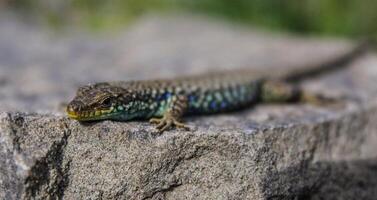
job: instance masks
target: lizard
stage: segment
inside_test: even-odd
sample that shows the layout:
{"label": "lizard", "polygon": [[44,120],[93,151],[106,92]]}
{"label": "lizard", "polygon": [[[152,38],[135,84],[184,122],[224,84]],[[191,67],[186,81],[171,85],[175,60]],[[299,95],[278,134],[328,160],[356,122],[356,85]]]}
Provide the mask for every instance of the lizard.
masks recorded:
{"label": "lizard", "polygon": [[188,129],[190,128],[181,121],[185,115],[210,114],[239,110],[261,103],[282,102],[305,102],[317,104],[323,103],[327,99],[319,94],[311,94],[300,88],[297,82],[304,77],[343,67],[348,62],[365,51],[365,44],[361,44],[350,51],[332,60],[299,70],[294,73],[282,74],[275,76],[268,74],[263,75],[247,69],[182,77],[173,79],[126,81],[103,82],[86,85],[78,88],[75,98],[66,106],[66,112],[69,118],[81,121],[95,121],[104,120],[127,121],[137,119],[148,119],[152,124],[157,124],[156,128],[161,133],[173,127]]}

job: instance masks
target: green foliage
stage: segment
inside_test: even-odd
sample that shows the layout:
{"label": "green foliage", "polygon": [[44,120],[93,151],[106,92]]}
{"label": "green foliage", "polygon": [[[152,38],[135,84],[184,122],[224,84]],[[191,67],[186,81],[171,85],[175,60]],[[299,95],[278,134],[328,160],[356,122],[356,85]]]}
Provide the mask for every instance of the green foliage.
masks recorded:
{"label": "green foliage", "polygon": [[301,33],[331,34],[336,35],[355,36],[355,37],[376,35],[377,31],[377,1],[359,0],[240,0],[236,1],[224,0],[202,0],[200,1],[186,1],[183,5],[191,10],[203,12],[209,14],[227,18],[247,24],[254,24],[275,29],[281,29]]}
{"label": "green foliage", "polygon": [[120,27],[125,25],[142,15],[149,12],[172,12],[185,11],[203,14],[221,18],[248,25],[256,25],[276,30],[282,30],[308,34],[325,34],[355,37],[377,36],[377,1],[371,0],[199,0],[105,0],[67,0],[63,1],[33,0],[15,0],[11,1],[10,5],[19,9],[37,14],[41,16],[52,24],[66,24],[85,25],[93,28],[104,29],[111,27]]}

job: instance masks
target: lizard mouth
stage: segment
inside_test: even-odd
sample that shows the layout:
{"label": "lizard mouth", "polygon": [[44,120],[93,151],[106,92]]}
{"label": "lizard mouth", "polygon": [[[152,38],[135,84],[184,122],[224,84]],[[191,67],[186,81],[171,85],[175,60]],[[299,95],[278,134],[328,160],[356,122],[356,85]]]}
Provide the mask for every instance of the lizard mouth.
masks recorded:
{"label": "lizard mouth", "polygon": [[94,120],[105,119],[109,117],[112,112],[112,110],[111,109],[103,110],[85,111],[75,111],[69,108],[67,108],[66,111],[68,117],[79,121],[87,121]]}
{"label": "lizard mouth", "polygon": [[79,118],[79,114],[73,111],[71,111],[67,109],[66,112],[69,118],[74,119],[78,119]]}

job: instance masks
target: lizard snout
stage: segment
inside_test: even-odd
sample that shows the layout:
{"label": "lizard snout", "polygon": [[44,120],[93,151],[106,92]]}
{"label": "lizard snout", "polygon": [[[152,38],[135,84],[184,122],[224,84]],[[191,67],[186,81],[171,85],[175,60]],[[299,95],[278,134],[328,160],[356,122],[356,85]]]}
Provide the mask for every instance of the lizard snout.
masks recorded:
{"label": "lizard snout", "polygon": [[74,119],[78,118],[83,107],[83,104],[79,101],[72,101],[67,105],[66,110],[66,111],[69,117]]}

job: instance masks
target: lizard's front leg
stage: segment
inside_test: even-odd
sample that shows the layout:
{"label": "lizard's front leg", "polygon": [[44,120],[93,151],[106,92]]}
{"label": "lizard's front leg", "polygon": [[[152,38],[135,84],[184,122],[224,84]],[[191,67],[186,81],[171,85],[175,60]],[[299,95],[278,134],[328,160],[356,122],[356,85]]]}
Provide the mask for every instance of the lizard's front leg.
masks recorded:
{"label": "lizard's front leg", "polygon": [[187,99],[185,96],[179,95],[177,96],[173,96],[170,98],[172,98],[164,113],[162,118],[154,118],[150,119],[151,124],[152,123],[156,123],[157,125],[156,127],[159,131],[161,133],[166,130],[173,126],[180,128],[190,129],[189,128],[189,127],[184,124],[180,122],[182,117],[185,113],[187,111],[188,103]]}

